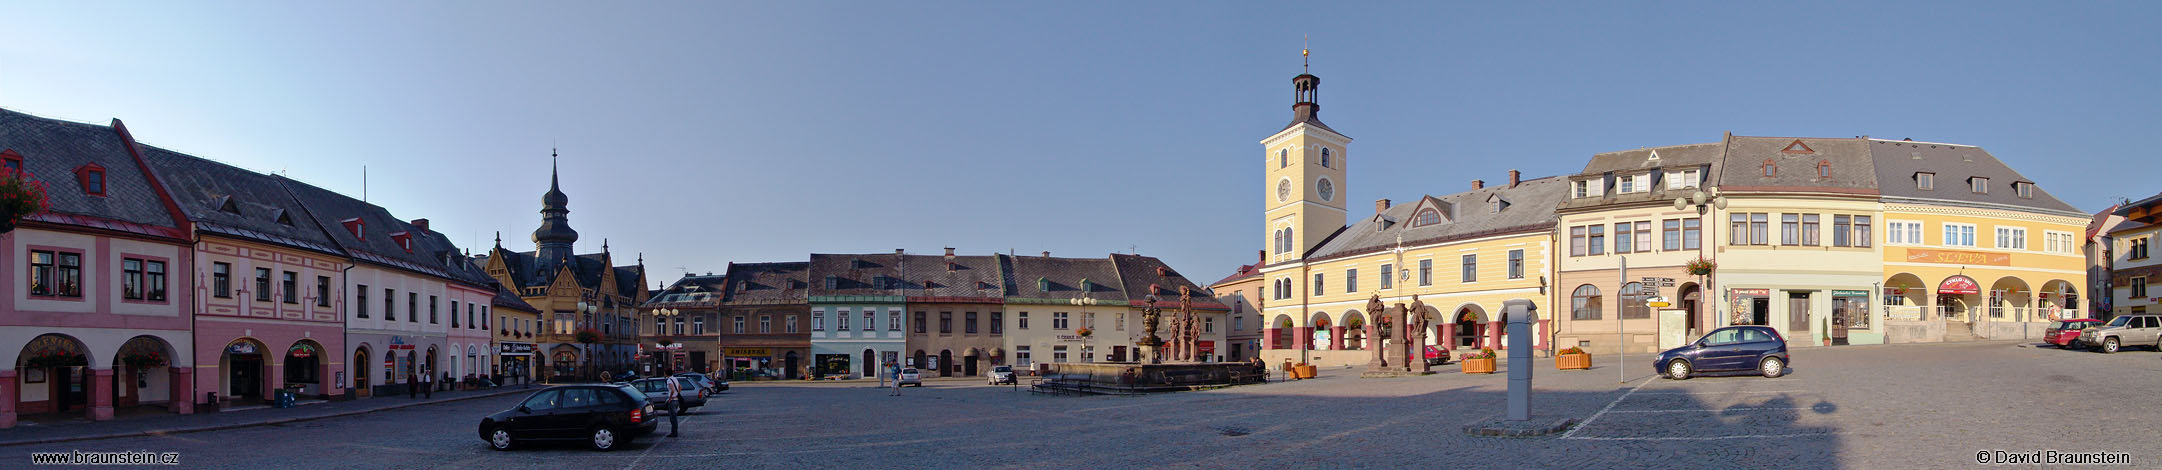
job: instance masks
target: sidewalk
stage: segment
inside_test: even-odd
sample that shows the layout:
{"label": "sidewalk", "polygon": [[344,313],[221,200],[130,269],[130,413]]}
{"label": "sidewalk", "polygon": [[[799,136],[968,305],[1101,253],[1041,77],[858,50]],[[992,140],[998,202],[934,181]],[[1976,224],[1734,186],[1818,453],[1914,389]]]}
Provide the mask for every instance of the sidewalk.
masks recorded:
{"label": "sidewalk", "polygon": [[415,406],[514,394],[528,393],[546,387],[537,383],[532,389],[514,386],[488,390],[436,392],[437,399],[409,399],[402,396],[358,399],[349,401],[304,401],[294,408],[281,409],[257,407],[213,413],[200,412],[188,415],[157,413],[145,416],[104,421],[92,421],[80,418],[56,422],[34,423],[25,419],[12,429],[0,429],[0,447],[10,446],[207,431],[340,417]]}

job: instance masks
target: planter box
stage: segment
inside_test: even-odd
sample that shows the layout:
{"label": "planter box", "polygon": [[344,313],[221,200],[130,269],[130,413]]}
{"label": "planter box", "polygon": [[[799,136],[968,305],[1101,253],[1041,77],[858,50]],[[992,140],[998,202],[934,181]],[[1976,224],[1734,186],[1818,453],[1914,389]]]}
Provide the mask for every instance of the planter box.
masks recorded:
{"label": "planter box", "polygon": [[1299,365],[1295,367],[1295,378],[1305,379],[1308,378],[1316,378],[1318,371],[1318,366],[1312,365]]}
{"label": "planter box", "polygon": [[1589,354],[1583,354],[1562,354],[1557,356],[1555,364],[1558,370],[1585,370],[1590,368],[1591,362],[1591,358]]}
{"label": "planter box", "polygon": [[1493,358],[1485,358],[1483,359],[1464,359],[1460,362],[1460,366],[1463,373],[1470,374],[1474,373],[1485,374],[1490,374],[1495,372],[1496,368],[1496,360]]}

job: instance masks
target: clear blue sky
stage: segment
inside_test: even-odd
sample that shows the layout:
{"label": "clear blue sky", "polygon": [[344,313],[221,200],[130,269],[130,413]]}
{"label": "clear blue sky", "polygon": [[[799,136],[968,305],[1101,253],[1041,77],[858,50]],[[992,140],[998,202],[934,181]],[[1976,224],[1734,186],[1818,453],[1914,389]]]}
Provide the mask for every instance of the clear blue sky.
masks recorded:
{"label": "clear blue sky", "polygon": [[2158,192],[2157,130],[2162,128],[2161,2],[2094,2],[1805,5],[1609,2],[1366,3],[1136,2],[1051,4],[1039,2],[656,2],[534,5],[526,2],[259,2],[225,5],[194,2],[13,2],[0,6],[0,107],[92,123],[120,117],[146,142],[358,195],[362,164],[371,170],[370,199],[404,218],[420,218],[478,251],[500,230],[511,248],[530,249],[551,145],[559,147],[580,251],[597,251],[604,236],[623,259],[644,251],[657,282],[742,261],[804,260],[808,252],[963,251],[1095,256],[1136,247],[1208,282],[1251,260],[1262,245],[1260,140],[1286,124],[1301,35],[1310,34],[1326,122],[1355,138],[1347,192],[1355,218],[1370,210],[1365,201],[1461,191],[1471,179],[1501,180],[1512,167],[1534,177],[1577,171],[1593,152],[1717,140],[1724,130],[1746,135],[1907,138],[1982,145],[2053,193],[2085,211]]}

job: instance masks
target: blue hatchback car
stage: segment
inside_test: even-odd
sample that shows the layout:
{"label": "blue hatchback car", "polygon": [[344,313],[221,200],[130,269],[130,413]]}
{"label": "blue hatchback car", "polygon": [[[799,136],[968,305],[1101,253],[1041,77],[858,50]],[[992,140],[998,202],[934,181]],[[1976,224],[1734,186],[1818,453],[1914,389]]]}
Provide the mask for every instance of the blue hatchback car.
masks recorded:
{"label": "blue hatchback car", "polygon": [[1731,326],[1716,330],[1693,343],[1662,352],[1655,360],[1654,368],[1669,379],[1682,380],[1700,374],[1756,371],[1769,378],[1782,376],[1791,362],[1784,339],[1775,329],[1763,326]]}

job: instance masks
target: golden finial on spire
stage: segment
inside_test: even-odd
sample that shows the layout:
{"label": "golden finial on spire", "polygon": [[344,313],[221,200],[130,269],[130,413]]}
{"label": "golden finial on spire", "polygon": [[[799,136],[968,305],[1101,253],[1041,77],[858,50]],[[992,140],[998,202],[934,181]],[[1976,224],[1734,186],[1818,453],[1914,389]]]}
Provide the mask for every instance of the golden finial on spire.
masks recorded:
{"label": "golden finial on spire", "polygon": [[1302,49],[1301,53],[1302,57],[1302,72],[1310,72],[1310,64],[1309,60],[1310,54],[1310,50],[1308,47],[1308,43],[1310,43],[1310,35],[1302,35]]}

